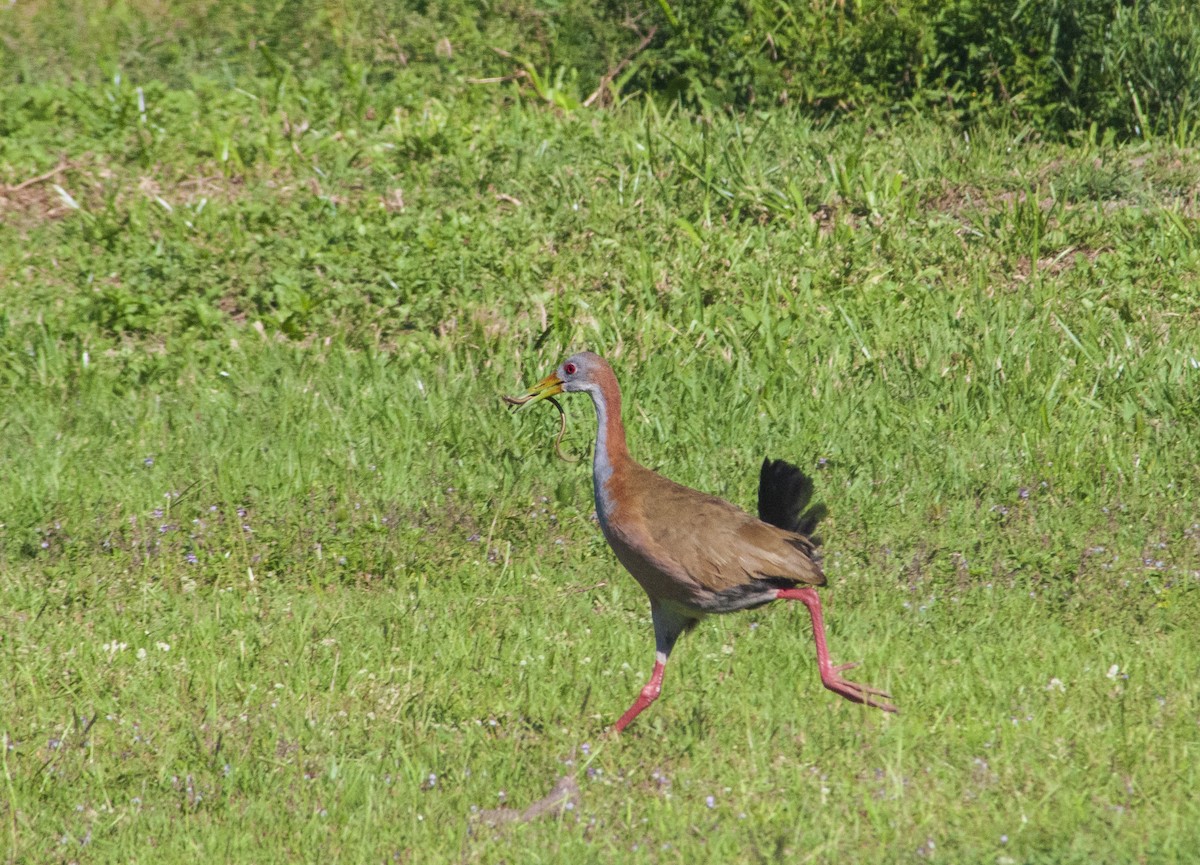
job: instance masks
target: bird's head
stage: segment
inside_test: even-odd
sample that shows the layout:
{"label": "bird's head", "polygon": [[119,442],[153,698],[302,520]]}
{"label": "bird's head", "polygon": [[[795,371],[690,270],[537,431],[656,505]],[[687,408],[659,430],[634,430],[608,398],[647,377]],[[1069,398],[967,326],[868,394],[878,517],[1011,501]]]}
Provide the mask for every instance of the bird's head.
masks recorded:
{"label": "bird's head", "polygon": [[599,378],[607,364],[599,355],[585,351],[573,355],[562,362],[554,372],[528,389],[521,397],[507,400],[513,404],[528,405],[560,394],[594,389],[598,384]]}
{"label": "bird's head", "polygon": [[561,450],[561,442],[566,430],[566,412],[554,397],[562,392],[591,391],[595,399],[600,392],[600,382],[606,371],[611,378],[611,369],[601,357],[591,352],[586,351],[570,356],[551,374],[530,388],[519,397],[501,397],[508,405],[519,408],[543,400],[549,401],[559,411],[561,424],[555,447],[560,457],[573,462],[573,458],[566,457]]}

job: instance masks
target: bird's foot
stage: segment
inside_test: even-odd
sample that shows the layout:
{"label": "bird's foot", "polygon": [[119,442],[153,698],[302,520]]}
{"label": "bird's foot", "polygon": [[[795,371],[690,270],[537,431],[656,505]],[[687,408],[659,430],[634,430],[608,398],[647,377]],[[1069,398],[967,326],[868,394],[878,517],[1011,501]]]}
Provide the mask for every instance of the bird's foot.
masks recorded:
{"label": "bird's foot", "polygon": [[844,671],[858,666],[857,661],[833,666],[822,672],[822,682],[825,687],[851,701],[892,713],[898,713],[898,707],[886,701],[892,696],[887,692],[871,686],[861,684],[844,679],[839,674]]}

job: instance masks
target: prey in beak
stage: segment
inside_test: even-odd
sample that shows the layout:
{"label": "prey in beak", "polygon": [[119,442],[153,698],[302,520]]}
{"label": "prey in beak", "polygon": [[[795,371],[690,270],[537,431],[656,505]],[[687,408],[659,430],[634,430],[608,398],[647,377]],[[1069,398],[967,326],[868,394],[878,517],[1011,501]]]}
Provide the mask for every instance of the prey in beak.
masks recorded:
{"label": "prey in beak", "polygon": [[555,441],[555,449],[558,456],[565,461],[574,462],[578,459],[569,457],[561,450],[561,443],[566,431],[566,418],[565,411],[555,396],[564,392],[563,383],[557,373],[553,373],[528,389],[525,393],[518,397],[502,395],[502,400],[508,405],[518,409],[543,400],[549,401],[558,411],[560,415],[561,426]]}
{"label": "prey in beak", "polygon": [[521,397],[513,397],[502,395],[502,400],[510,406],[519,407],[545,399],[548,399],[559,408],[560,413],[565,414],[560,404],[552,397],[563,392],[563,383],[557,373],[553,373],[530,388]]}

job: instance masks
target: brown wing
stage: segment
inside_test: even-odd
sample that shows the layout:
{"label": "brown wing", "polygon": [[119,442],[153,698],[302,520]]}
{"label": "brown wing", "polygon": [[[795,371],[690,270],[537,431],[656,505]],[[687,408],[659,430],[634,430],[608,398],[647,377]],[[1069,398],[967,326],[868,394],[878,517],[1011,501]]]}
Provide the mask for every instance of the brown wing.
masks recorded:
{"label": "brown wing", "polygon": [[685,575],[705,590],[718,592],[768,577],[783,578],[814,586],[825,586],[825,576],[811,557],[814,545],[804,536],[768,525],[721,499],[687,488],[643,468],[644,474],[636,479],[645,495],[644,501],[653,501],[656,509],[642,512],[642,525],[659,559],[668,558],[676,575]]}

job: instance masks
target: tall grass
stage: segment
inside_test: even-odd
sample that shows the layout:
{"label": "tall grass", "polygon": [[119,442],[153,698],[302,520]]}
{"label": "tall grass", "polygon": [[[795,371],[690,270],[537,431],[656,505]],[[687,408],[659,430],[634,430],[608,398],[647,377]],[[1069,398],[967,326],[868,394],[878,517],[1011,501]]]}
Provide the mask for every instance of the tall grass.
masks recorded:
{"label": "tall grass", "polygon": [[253,74],[277,79],[276,98],[312,83],[365,100],[365,92],[403,78],[424,92],[435,93],[467,78],[481,93],[513,82],[529,98],[569,111],[646,94],[703,111],[795,105],[816,116],[886,116],[937,113],[966,124],[1015,121],[1056,139],[1097,129],[1131,140],[1164,136],[1182,145],[1194,141],[1192,118],[1200,95],[1200,12],[1188,3],[1085,0],[1026,3],[1009,0],[810,2],[700,0],[629,3],[537,2],[412,4],[303,2],[269,5],[240,2],[132,2],[104,8],[72,0],[12,5],[1,13],[9,37],[0,42],[0,66],[4,82],[89,81],[120,77],[187,87],[198,74],[227,83]]}

